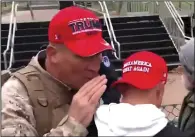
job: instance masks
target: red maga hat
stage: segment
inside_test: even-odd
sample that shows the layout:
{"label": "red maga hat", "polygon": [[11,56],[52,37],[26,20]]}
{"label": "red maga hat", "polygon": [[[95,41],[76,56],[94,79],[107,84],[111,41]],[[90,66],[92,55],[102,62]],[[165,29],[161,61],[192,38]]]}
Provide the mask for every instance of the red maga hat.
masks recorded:
{"label": "red maga hat", "polygon": [[70,6],[72,7],[65,8],[59,11],[53,18],[50,22],[48,32],[48,37],[50,42],[59,44],[63,44],[74,53],[80,56],[87,57],[97,54],[106,50],[113,50],[111,46],[102,38],[102,31],[101,24],[98,17],[92,12],[89,10],[85,9],[75,6]]}
{"label": "red maga hat", "polygon": [[118,84],[128,84],[133,86],[139,89],[144,90],[151,89],[155,87],[158,83],[162,81],[162,82],[166,83],[167,79],[167,75],[168,71],[166,64],[166,63],[163,58],[158,55],[151,52],[146,51],[142,51],[133,54],[124,61],[123,68],[122,78],[115,82],[112,86],[114,86]]}

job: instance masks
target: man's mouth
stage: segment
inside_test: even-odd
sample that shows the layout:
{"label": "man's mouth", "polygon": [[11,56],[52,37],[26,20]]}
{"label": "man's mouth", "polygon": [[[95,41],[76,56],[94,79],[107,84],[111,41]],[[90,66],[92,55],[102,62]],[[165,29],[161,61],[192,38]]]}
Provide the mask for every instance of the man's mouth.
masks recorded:
{"label": "man's mouth", "polygon": [[99,75],[98,73],[94,73],[92,74],[93,73],[87,75],[87,79],[91,80],[92,79]]}

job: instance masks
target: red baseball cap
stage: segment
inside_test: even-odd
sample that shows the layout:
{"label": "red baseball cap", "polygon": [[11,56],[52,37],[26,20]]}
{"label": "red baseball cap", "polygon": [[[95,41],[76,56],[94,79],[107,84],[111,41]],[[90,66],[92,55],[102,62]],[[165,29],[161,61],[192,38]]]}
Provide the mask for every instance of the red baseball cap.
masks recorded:
{"label": "red baseball cap", "polygon": [[58,44],[63,44],[74,53],[80,56],[87,57],[97,54],[106,50],[113,50],[111,46],[102,38],[102,31],[101,24],[99,19],[94,13],[89,10],[85,9],[75,6],[70,6],[72,7],[65,8],[59,11],[53,18],[50,22],[48,32],[48,37],[50,42]]}
{"label": "red baseball cap", "polygon": [[133,54],[124,61],[123,68],[122,78],[112,84],[112,86],[116,86],[118,84],[128,84],[133,86],[139,89],[144,90],[151,89],[155,87],[158,83],[162,81],[165,84],[167,80],[167,75],[168,71],[165,60],[161,57],[158,55],[151,52],[146,51],[142,51]]}

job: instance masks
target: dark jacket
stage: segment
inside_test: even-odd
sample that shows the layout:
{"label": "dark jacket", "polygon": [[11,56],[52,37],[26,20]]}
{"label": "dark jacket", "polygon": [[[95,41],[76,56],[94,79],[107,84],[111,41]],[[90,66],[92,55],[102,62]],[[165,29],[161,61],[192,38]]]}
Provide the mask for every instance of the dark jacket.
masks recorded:
{"label": "dark jacket", "polygon": [[188,93],[188,95],[184,98],[181,109],[179,119],[178,127],[179,127],[181,131],[187,131],[191,133],[191,134],[195,136],[195,89],[192,90],[192,91]]}
{"label": "dark jacket", "polygon": [[173,125],[168,123],[166,127],[153,137],[192,137],[190,133],[188,132],[184,132],[182,131],[178,128]]}

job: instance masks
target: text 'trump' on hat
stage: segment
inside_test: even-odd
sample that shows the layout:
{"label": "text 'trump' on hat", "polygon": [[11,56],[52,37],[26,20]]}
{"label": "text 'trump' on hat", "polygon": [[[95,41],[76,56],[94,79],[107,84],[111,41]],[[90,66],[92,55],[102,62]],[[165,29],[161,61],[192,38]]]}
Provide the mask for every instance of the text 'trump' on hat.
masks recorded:
{"label": "text 'trump' on hat", "polygon": [[144,90],[151,89],[153,88],[162,81],[162,82],[166,83],[167,79],[167,75],[168,71],[166,64],[166,63],[163,58],[158,55],[151,52],[146,51],[142,51],[133,54],[124,61],[123,65],[123,69],[122,78],[115,82],[112,86],[116,86],[118,84],[128,84],[133,86],[139,89]]}
{"label": "text 'trump' on hat", "polygon": [[74,53],[80,56],[86,57],[95,55],[96,54],[102,52],[106,50],[113,50],[111,46],[102,38],[102,31],[101,24],[99,19],[94,13],[89,10],[85,9],[75,6],[70,6],[72,7],[65,8],[59,11],[53,18],[50,22],[48,32],[49,41],[53,43],[59,44],[63,44]]}

